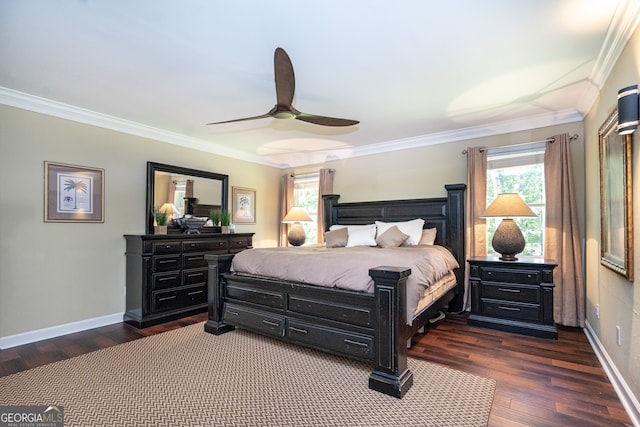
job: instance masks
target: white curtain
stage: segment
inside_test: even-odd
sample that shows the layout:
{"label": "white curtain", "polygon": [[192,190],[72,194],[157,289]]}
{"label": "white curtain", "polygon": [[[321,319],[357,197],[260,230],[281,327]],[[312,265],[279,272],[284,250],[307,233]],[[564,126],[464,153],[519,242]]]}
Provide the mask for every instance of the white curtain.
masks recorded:
{"label": "white curtain", "polygon": [[[465,259],[476,256],[487,256],[486,230],[486,220],[480,217],[486,209],[487,155],[486,149],[479,147],[469,147],[467,150],[467,180],[466,203],[465,226]],[[465,262],[465,278],[464,289],[463,310],[469,310],[471,304],[469,273],[469,265]]]}
{"label": "white curtain", "polygon": [[576,199],[570,148],[570,138],[569,133],[553,136],[553,142],[547,142],[544,159],[546,208],[545,239],[545,257],[554,260],[558,265],[554,271],[554,318],[555,322],[566,326],[585,327],[585,308],[584,285],[579,227],[577,218]]}
{"label": "white curtain", "polygon": [[319,174],[319,192],[318,196],[317,219],[317,243],[324,243],[324,207],[322,196],[326,194],[332,194],[335,170],[331,169],[320,169]]}
{"label": "white curtain", "polygon": [[[281,210],[280,221],[285,217],[294,204],[294,177],[291,173],[282,175],[281,196]],[[287,237],[288,229],[288,225],[280,222],[279,245],[280,246],[287,246],[289,245]]]}

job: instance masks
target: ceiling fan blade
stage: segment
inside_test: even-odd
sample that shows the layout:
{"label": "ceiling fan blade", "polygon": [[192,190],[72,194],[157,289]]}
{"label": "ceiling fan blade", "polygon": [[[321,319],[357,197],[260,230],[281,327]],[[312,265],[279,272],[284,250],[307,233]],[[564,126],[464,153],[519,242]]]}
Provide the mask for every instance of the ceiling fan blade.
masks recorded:
{"label": "ceiling fan blade", "polygon": [[356,120],[328,117],[309,114],[303,113],[299,113],[295,118],[299,120],[314,124],[326,126],[348,126],[355,125],[360,122]]}
{"label": "ceiling fan blade", "polygon": [[295,79],[293,67],[290,59],[287,53],[282,48],[278,47],[275,51],[274,56],[274,68],[276,92],[277,104],[283,106],[290,107],[293,101],[295,89]]}
{"label": "ceiling fan blade", "polygon": [[224,121],[217,122],[207,123],[207,125],[212,125],[228,123],[244,121],[259,119],[270,117],[272,117],[271,114],[267,113],[259,116],[248,117],[246,118],[236,119]]}

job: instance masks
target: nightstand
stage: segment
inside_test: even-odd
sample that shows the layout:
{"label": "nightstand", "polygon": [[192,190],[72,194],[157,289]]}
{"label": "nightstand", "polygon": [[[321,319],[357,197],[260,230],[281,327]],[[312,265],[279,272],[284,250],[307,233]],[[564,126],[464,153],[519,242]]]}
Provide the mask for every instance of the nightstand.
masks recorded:
{"label": "nightstand", "polygon": [[514,261],[502,261],[497,257],[475,257],[468,260],[470,267],[471,301],[471,313],[467,322],[472,325],[547,338],[557,339],[558,335],[553,318],[553,271],[557,264],[551,260],[536,258],[525,258]]}

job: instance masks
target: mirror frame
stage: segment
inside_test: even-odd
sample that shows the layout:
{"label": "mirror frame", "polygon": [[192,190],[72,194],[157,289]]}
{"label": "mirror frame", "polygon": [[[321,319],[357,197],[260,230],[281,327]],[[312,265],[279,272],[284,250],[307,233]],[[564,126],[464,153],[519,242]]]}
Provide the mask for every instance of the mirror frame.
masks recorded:
{"label": "mirror frame", "polygon": [[146,206],[147,215],[146,216],[146,234],[153,234],[154,230],[153,222],[154,224],[153,211],[154,207],[155,173],[156,171],[172,173],[183,175],[212,179],[221,181],[222,190],[221,193],[221,210],[228,210],[228,193],[229,179],[228,175],[187,168],[178,166],[163,164],[149,161],[147,164],[147,183]]}

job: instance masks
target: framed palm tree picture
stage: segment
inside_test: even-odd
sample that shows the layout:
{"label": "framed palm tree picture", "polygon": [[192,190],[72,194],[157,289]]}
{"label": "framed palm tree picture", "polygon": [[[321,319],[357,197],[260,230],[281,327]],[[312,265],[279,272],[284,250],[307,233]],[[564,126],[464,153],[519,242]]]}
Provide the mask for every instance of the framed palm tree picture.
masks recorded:
{"label": "framed palm tree picture", "polygon": [[45,167],[44,222],[104,222],[104,169],[50,162],[45,161]]}

